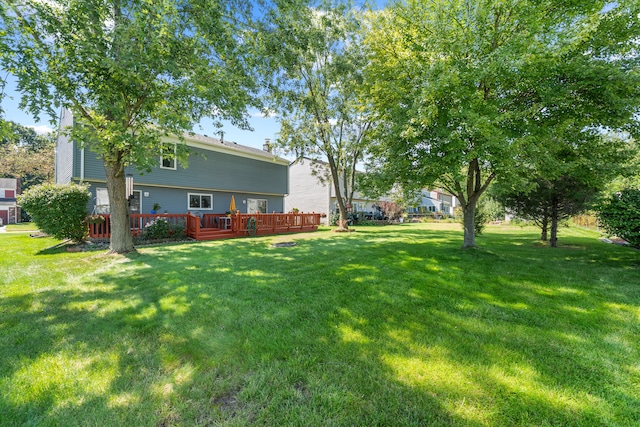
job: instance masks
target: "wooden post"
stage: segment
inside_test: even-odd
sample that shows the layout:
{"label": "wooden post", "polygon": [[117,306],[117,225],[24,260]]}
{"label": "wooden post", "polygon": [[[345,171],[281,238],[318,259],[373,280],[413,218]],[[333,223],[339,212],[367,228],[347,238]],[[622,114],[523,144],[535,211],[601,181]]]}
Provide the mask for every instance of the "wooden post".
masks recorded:
{"label": "wooden post", "polygon": [[273,234],[276,234],[277,216],[276,212],[274,211],[273,210],[272,219],[272,230]]}

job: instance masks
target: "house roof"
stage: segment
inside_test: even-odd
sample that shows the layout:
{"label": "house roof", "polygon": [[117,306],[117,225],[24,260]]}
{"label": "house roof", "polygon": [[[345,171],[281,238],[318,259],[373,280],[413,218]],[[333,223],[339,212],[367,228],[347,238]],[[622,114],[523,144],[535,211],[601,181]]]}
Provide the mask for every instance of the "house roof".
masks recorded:
{"label": "house roof", "polygon": [[326,161],[318,159],[313,159],[309,157],[303,156],[299,156],[294,160],[290,162],[291,165],[299,163],[303,163],[306,161],[323,165],[330,165]]}
{"label": "house roof", "polygon": [[[289,165],[289,160],[281,158],[270,152],[263,150],[239,144],[232,141],[222,141],[216,138],[210,137],[206,135],[202,135],[191,132],[184,132],[182,135],[187,145],[201,148],[213,151],[223,152],[264,161],[274,162]],[[62,115],[69,114],[72,119],[74,115],[67,109],[63,107]],[[177,143],[181,140],[176,136],[171,136],[167,139]],[[64,124],[60,123],[61,127]]]}
{"label": "house roof", "polygon": [[219,139],[203,135],[187,132],[182,134],[187,145],[214,151],[222,152],[265,161],[281,163],[288,165],[290,160],[279,157],[273,153],[263,150],[239,144],[232,141],[223,141]]}

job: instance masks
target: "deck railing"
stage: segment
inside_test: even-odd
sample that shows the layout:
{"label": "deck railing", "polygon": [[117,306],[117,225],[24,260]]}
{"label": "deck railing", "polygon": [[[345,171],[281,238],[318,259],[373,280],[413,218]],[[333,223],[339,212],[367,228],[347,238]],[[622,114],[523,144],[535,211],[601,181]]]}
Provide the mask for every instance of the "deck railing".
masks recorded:
{"label": "deck railing", "polygon": [[[137,235],[141,234],[145,227],[154,222],[159,218],[163,218],[165,220],[172,226],[181,226],[186,227],[187,215],[185,214],[130,214],[129,222],[131,231],[133,235]],[[101,214],[100,217],[104,218],[104,221],[89,223],[89,236],[93,238],[99,238],[106,239],[110,238],[111,229],[110,218],[110,214]]]}
{"label": "deck railing", "polygon": [[[206,230],[226,230],[228,237],[237,237],[247,235],[263,235],[316,230],[320,224],[321,214],[313,213],[298,213],[244,214],[238,213],[230,215],[218,214],[206,214],[199,216],[189,213],[184,214],[130,214],[130,228],[133,235],[140,235],[146,226],[161,218],[165,219],[171,225],[179,225],[184,226],[187,235],[197,240],[203,235]],[[105,239],[110,238],[110,214],[102,214],[104,222],[90,222],[89,227],[89,234],[90,238]]]}
{"label": "deck railing", "polygon": [[238,235],[251,234],[255,229],[255,234],[273,234],[316,229],[320,223],[321,214],[311,213],[278,213],[266,214],[258,213],[256,214],[240,214],[232,215],[232,228]]}

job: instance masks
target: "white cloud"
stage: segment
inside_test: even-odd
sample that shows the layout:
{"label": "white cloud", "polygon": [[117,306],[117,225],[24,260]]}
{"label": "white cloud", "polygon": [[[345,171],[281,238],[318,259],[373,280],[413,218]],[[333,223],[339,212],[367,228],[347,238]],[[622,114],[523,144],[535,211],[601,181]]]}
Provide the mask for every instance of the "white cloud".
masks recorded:
{"label": "white cloud", "polygon": [[277,117],[277,113],[273,111],[269,110],[265,110],[267,111],[258,111],[251,113],[251,117],[258,118],[270,118]]}
{"label": "white cloud", "polygon": [[41,125],[35,126],[36,125],[32,125],[28,126],[25,126],[32,129],[39,135],[44,135],[53,132],[53,129],[50,127],[45,125]]}

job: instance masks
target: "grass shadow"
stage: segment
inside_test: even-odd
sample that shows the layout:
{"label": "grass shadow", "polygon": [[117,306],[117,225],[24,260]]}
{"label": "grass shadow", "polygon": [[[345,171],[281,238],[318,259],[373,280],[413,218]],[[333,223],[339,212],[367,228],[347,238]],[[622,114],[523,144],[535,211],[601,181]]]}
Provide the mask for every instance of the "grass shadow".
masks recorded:
{"label": "grass shadow", "polygon": [[[640,419],[640,400],[633,394],[634,364],[639,353],[635,315],[640,301],[637,270],[626,267],[638,258],[578,236],[567,243],[587,248],[581,251],[531,247],[536,235],[488,233],[479,238],[480,250],[460,251],[460,232],[404,226],[295,238],[295,247],[272,248],[275,237],[145,248],[121,258],[94,254],[67,254],[90,266],[63,281],[0,299],[3,331],[0,372],[5,390],[0,407],[15,424],[71,420],[67,426],[106,419],[110,425],[278,424],[283,425],[565,425],[622,424]],[[40,373],[48,380],[31,385],[20,381]]]}

